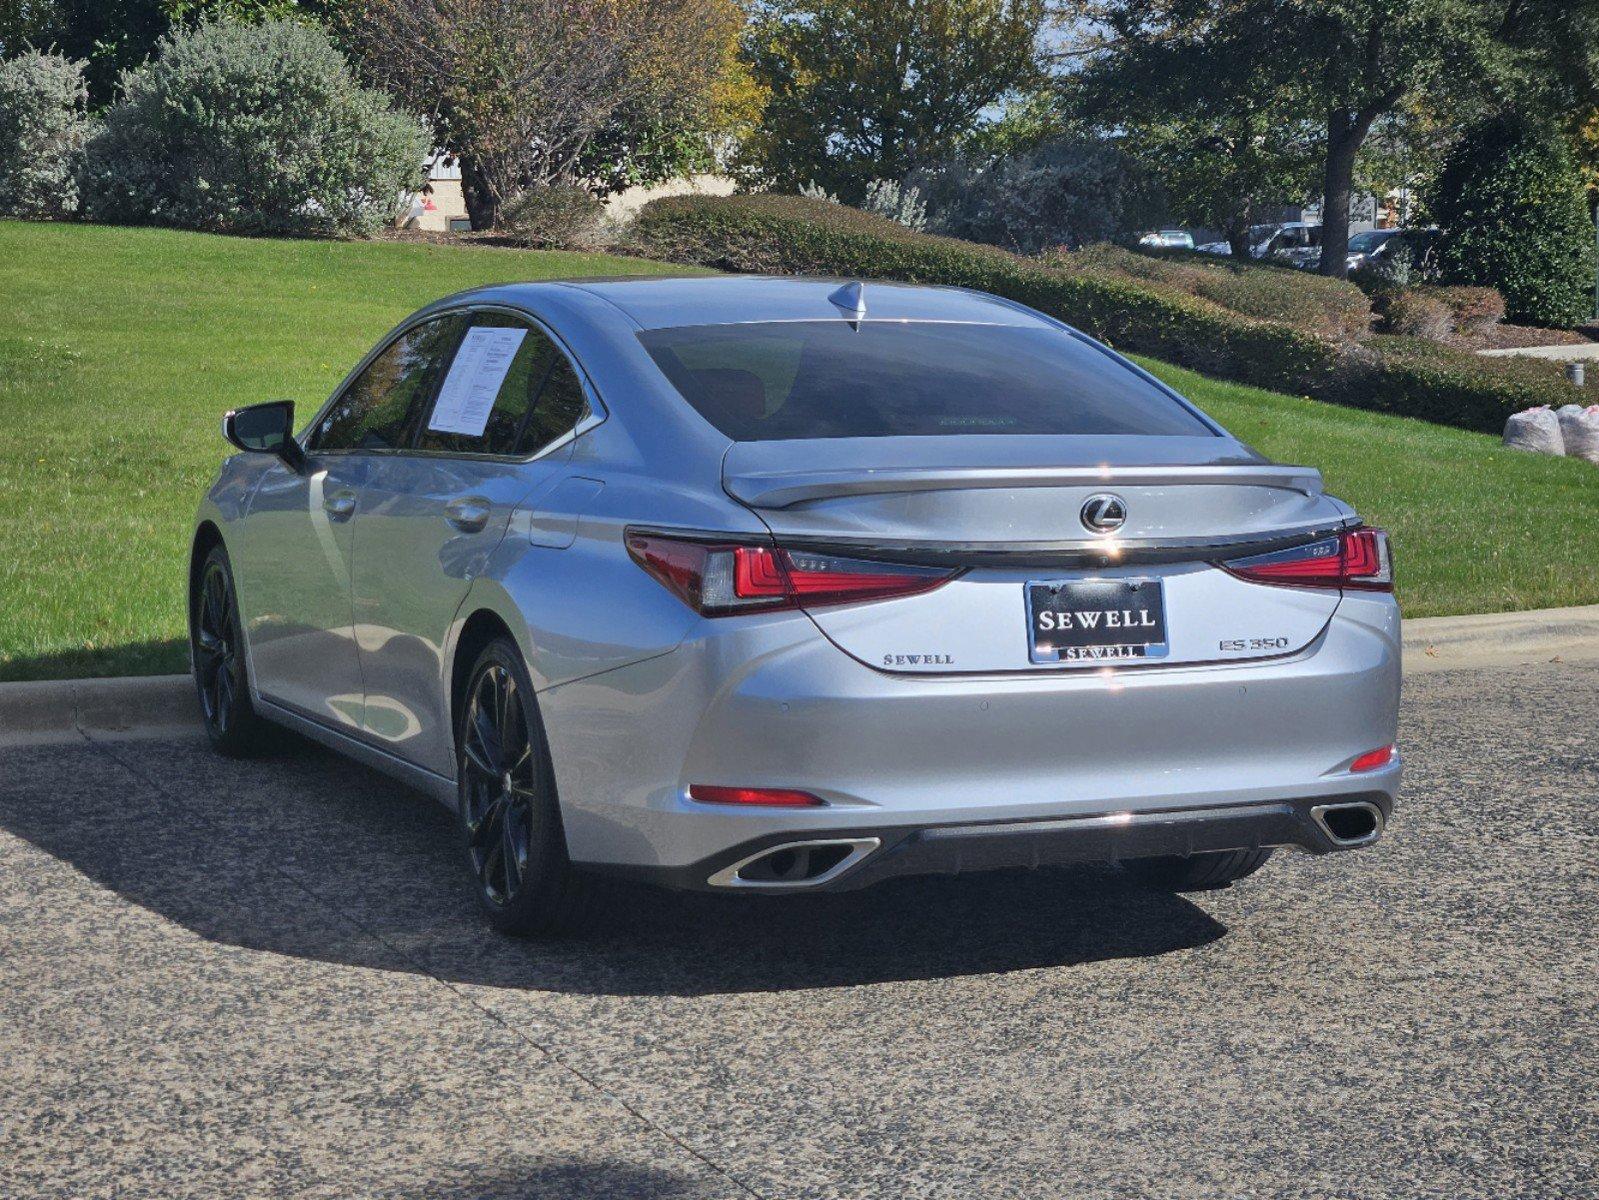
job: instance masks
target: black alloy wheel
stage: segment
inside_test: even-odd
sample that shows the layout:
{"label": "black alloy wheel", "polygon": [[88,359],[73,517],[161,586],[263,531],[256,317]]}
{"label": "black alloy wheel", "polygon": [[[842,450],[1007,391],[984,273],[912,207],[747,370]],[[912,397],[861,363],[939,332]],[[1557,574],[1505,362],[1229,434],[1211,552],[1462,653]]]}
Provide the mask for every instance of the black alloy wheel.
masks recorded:
{"label": "black alloy wheel", "polygon": [[475,677],[463,726],[462,763],[463,771],[462,816],[471,864],[485,899],[501,908],[516,899],[527,874],[533,835],[533,813],[538,794],[533,750],[519,690],[508,669],[492,661]]}
{"label": "black alloy wheel", "polygon": [[264,734],[263,723],[254,711],[250,698],[236,593],[226,550],[220,545],[213,547],[203,563],[191,600],[191,658],[204,728],[214,747],[226,754],[238,757],[260,748]]}
{"label": "black alloy wheel", "polygon": [[486,645],[470,673],[457,720],[458,825],[477,900],[489,923],[502,932],[517,935],[571,933],[591,914],[597,893],[592,878],[573,869],[568,857],[548,749],[530,679],[514,642],[502,637]]}

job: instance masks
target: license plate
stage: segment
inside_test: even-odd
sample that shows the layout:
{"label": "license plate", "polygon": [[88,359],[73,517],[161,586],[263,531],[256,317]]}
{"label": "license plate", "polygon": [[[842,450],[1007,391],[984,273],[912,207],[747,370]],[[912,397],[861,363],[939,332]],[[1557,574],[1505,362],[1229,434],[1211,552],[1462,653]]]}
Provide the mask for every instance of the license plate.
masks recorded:
{"label": "license plate", "polygon": [[1159,579],[1096,579],[1061,581],[1033,581],[1026,584],[1031,660],[1036,663],[1092,663],[1165,657],[1169,653],[1162,583]]}

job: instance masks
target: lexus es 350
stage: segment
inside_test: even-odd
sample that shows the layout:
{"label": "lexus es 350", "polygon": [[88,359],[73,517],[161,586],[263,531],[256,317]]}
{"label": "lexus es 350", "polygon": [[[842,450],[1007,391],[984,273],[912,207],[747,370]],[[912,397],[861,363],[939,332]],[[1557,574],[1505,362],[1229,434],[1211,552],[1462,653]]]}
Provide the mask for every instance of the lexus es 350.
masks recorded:
{"label": "lexus es 350", "polygon": [[1271,463],[1149,374],[1059,322],[1007,300],[958,289],[785,278],[728,277],[496,285],[425,307],[384,337],[298,433],[287,401],[236,409],[224,422],[235,448],[199,508],[190,575],[193,667],[207,731],[221,752],[245,753],[277,722],[391,773],[452,806],[473,888],[490,922],[510,932],[568,925],[606,873],[688,888],[771,893],[861,887],[896,875],[1118,861],[1160,887],[1216,887],[1254,872],[1278,846],[1320,853],[1367,845],[1380,837],[1398,787],[1399,620],[1386,537],[1325,491],[1315,469]]}

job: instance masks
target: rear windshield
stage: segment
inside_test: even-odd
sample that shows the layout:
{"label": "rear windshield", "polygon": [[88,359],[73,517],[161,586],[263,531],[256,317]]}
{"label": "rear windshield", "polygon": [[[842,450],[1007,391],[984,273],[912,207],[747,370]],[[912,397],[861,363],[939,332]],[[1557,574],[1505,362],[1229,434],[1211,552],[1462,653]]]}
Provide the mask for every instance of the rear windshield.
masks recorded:
{"label": "rear windshield", "polygon": [[1094,347],[1060,331],[1047,328],[955,323],[860,322],[858,329],[842,320],[756,323],[665,328],[639,334],[647,351],[687,401],[726,436],[739,441],[960,434],[1205,436],[1215,432],[1171,396]]}

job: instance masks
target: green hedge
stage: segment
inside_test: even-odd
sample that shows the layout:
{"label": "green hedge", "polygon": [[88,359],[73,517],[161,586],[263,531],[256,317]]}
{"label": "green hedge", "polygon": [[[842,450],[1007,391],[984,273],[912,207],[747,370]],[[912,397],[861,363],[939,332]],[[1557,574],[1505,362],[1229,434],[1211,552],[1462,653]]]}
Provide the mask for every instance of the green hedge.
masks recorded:
{"label": "green hedge", "polygon": [[890,221],[848,207],[791,196],[753,195],[729,197],[681,196],[653,201],[642,209],[632,231],[637,250],[652,257],[732,271],[876,278],[967,287],[1011,298],[1055,317],[1121,350],[1146,354],[1208,374],[1281,391],[1498,433],[1508,413],[1535,403],[1563,404],[1573,397],[1558,366],[1484,358],[1411,339],[1377,338],[1355,344],[1280,321],[1251,316],[1159,282],[1112,275],[1087,260],[1079,268],[1052,260],[1024,258],[993,247],[912,232]]}
{"label": "green hedge", "polygon": [[1342,342],[1362,340],[1371,333],[1372,320],[1371,302],[1359,288],[1346,280],[1332,279],[1268,261],[1236,261],[1191,251],[1141,253],[1111,245],[1098,245],[1075,252],[1058,252],[1046,258],[1050,265],[1069,271],[1087,271],[1145,282],[1201,297],[1242,315],[1283,323]]}
{"label": "green hedge", "polygon": [[1485,358],[1417,337],[1375,336],[1317,398],[1361,408],[1367,408],[1490,433],[1501,433],[1508,414],[1537,405],[1559,406],[1592,394],[1575,389],[1566,381],[1562,365],[1532,358]]}
{"label": "green hedge", "polygon": [[1279,323],[1248,319],[1194,295],[1089,271],[1069,271],[988,246],[909,231],[896,223],[844,206],[792,196],[753,195],[722,198],[687,196],[653,201],[642,209],[633,232],[639,250],[653,257],[741,272],[823,274],[969,287],[1014,299],[1062,320],[1111,345],[1148,354],[1201,371],[1280,390],[1300,391],[1304,382],[1329,375],[1340,356],[1335,343]]}

